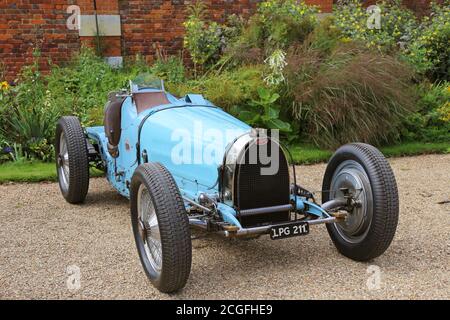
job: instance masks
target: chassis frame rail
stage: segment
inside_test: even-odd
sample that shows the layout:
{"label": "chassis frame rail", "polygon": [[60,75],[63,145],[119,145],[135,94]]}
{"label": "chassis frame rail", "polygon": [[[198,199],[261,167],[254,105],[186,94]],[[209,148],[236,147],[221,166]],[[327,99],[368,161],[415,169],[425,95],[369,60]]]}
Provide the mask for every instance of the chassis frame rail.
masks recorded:
{"label": "chassis frame rail", "polygon": [[[321,205],[320,209],[326,213],[326,215],[316,219],[304,220],[290,220],[285,222],[249,228],[238,227],[224,228],[223,230],[213,231],[212,232],[228,238],[235,237],[242,237],[250,235],[267,234],[271,229],[271,228],[283,225],[288,226],[291,224],[295,224],[302,221],[311,225],[335,223],[339,222],[341,217],[333,216],[327,212],[340,208],[348,204],[348,199],[333,199]],[[274,212],[282,210],[292,210],[293,206],[289,204],[287,205],[275,206],[271,207],[259,208],[244,210],[240,211],[241,216],[244,211],[244,215],[255,215],[263,213]],[[196,218],[189,218],[189,224],[194,227],[200,228],[204,230],[208,230],[209,224],[207,220],[203,220]],[[211,210],[189,199],[184,199],[198,208],[207,210],[207,212],[211,212]]]}

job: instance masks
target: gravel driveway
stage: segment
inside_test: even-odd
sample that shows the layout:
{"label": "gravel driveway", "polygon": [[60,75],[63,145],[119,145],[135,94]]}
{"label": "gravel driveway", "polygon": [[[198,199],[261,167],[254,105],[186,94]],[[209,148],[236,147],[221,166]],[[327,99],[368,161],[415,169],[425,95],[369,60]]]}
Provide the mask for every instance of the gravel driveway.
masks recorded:
{"label": "gravel driveway", "polygon": [[[384,255],[368,263],[354,262],[338,254],[331,242],[324,226],[312,226],[310,236],[274,241],[265,236],[255,240],[232,240],[213,237],[193,239],[193,259],[191,275],[185,289],[176,295],[160,294],[147,280],[140,265],[132,234],[127,200],[116,194],[104,179],[92,179],[86,204],[79,206],[69,205],[63,200],[56,183],[0,185],[0,299],[21,298],[82,298],[105,299],[109,298],[166,299],[217,299],[222,298],[245,299],[318,299],[363,298],[414,299],[425,298],[450,299],[450,203],[440,203],[450,200],[450,155],[428,155],[390,160],[395,172],[400,192],[401,210],[398,230],[392,245]],[[301,166],[297,171],[301,184],[313,190],[319,190],[325,165]],[[79,267],[81,282],[71,282]]]}

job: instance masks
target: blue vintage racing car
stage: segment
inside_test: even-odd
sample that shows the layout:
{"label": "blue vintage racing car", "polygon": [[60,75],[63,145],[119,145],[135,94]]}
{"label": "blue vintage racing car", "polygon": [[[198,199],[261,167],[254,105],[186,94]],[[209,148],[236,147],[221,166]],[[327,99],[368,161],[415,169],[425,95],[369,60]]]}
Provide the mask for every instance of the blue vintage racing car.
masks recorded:
{"label": "blue vintage racing car", "polygon": [[60,189],[65,199],[74,204],[83,202],[88,192],[90,165],[104,170],[107,180],[122,195],[130,199],[132,227],[139,256],[146,274],[156,288],[163,292],[174,292],[184,287],[189,277],[192,253],[191,242],[191,228],[197,228],[229,238],[254,237],[267,234],[274,240],[309,234],[309,226],[325,224],[336,247],[343,255],[358,261],[366,261],[381,255],[389,246],[394,236],[398,220],[399,207],[396,181],[388,162],[376,148],[367,144],[355,143],[342,146],[330,159],[324,175],[320,205],[312,193],[298,184],[288,149],[279,141],[275,130],[253,129],[196,93],[179,98],[165,91],[163,81],[147,76],[142,76],[130,83],[129,89],[111,93],[105,108],[104,126],[83,128],[77,117],[67,116],[60,118],[56,128],[56,162]]}

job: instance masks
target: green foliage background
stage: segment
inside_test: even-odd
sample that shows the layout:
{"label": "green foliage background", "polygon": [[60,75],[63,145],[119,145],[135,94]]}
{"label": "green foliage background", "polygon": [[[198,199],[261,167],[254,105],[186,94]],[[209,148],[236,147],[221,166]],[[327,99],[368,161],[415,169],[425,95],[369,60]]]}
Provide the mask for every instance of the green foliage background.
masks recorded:
{"label": "green foliage background", "polygon": [[[190,6],[185,23],[184,53],[179,56],[169,56],[159,51],[155,63],[149,66],[139,57],[127,62],[122,69],[113,69],[91,50],[84,48],[65,66],[54,66],[48,75],[42,75],[39,69],[39,50],[34,51],[35,62],[23,69],[14,87],[0,79],[0,161],[26,161],[30,159],[52,160],[55,123],[61,115],[77,115],[85,126],[102,124],[104,106],[109,92],[128,87],[128,81],[140,73],[149,72],[165,80],[167,90],[178,96],[190,93],[199,93],[234,115],[254,126],[281,129],[282,138],[292,145],[306,144],[330,150],[341,144],[358,140],[380,145],[414,141],[433,142],[450,142],[449,80],[450,4],[447,0],[440,6],[433,4],[431,16],[419,20],[398,1],[380,2],[382,29],[371,29],[366,26],[369,15],[357,0],[341,1],[332,15],[324,19],[317,18],[318,9],[294,0],[268,0],[260,3],[255,14],[248,19],[233,15],[223,25],[209,19],[208,9],[200,0]],[[186,63],[185,56],[190,57],[192,63]]]}

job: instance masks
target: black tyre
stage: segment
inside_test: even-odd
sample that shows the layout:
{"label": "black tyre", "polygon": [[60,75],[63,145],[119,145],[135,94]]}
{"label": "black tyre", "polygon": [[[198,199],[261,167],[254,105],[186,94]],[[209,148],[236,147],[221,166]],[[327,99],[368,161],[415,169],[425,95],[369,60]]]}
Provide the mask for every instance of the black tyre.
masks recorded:
{"label": "black tyre", "polygon": [[327,225],[328,232],[338,251],[351,259],[359,261],[366,261],[377,257],[384,253],[389,246],[395,234],[398,221],[399,209],[398,190],[393,172],[389,164],[381,152],[373,146],[360,143],[353,143],[340,147],[329,161],[324,177],[322,189],[322,201],[325,202],[333,199],[344,198],[342,188],[351,190],[359,204],[352,209],[344,222]]}
{"label": "black tyre", "polygon": [[73,116],[64,116],[58,121],[56,129],[55,156],[56,161],[57,173],[60,189],[67,202],[74,204],[80,203],[85,200],[89,186],[89,169],[88,152],[84,133],[78,118]]}
{"label": "black tyre", "polygon": [[184,287],[190,274],[192,254],[191,238],[188,218],[183,201],[177,186],[172,176],[164,166],[158,163],[146,163],[137,168],[132,179],[130,192],[131,208],[131,216],[133,231],[137,248],[141,262],[146,274],[156,288],[162,292],[169,293],[174,292]]}

